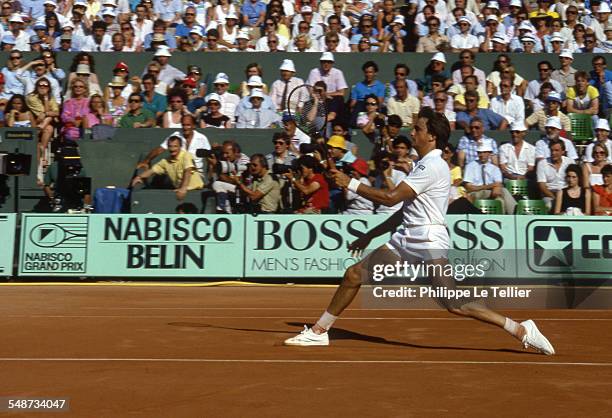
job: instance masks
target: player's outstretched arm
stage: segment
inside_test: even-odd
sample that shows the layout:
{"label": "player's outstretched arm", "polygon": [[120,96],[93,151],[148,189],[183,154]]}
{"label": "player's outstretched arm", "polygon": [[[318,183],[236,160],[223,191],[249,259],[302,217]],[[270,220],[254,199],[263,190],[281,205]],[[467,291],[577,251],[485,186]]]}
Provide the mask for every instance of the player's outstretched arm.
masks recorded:
{"label": "player's outstretched arm", "polygon": [[398,203],[408,200],[413,200],[417,195],[415,191],[407,184],[405,182],[401,182],[398,186],[391,190],[374,188],[360,183],[356,180],[352,182],[350,177],[336,169],[331,169],[330,173],[336,185],[342,188],[346,188],[375,203],[391,207]]}

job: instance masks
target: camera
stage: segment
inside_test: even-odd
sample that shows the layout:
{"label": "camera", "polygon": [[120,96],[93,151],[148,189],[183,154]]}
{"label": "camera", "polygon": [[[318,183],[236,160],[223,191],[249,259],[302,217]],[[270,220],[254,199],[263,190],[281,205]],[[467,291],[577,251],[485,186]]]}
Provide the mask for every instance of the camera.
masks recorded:
{"label": "camera", "polygon": [[294,168],[290,165],[280,164],[275,162],[272,166],[272,173],[276,175],[282,175],[288,173]]}
{"label": "camera", "polygon": [[200,148],[201,149],[196,149],[196,157],[201,158],[209,158],[209,156],[214,155],[218,161],[222,158],[222,152],[220,148],[214,147],[216,148],[211,149],[211,150]]}
{"label": "camera", "polygon": [[56,212],[69,210],[82,207],[83,196],[91,194],[91,177],[81,176],[82,167],[81,160],[77,147],[71,146],[63,146],[57,150],[56,156],[58,167],[58,171],[55,188],[55,195],[52,204],[52,210]]}
{"label": "camera", "polygon": [[381,161],[381,168],[383,171],[388,169],[390,166],[390,162],[386,160],[382,160],[384,161]]}
{"label": "camera", "polygon": [[385,119],[381,117],[376,117],[374,120],[375,127],[380,130],[381,129],[385,127]]}
{"label": "camera", "polygon": [[219,161],[218,168],[219,166],[219,173],[222,174],[228,175],[232,174],[233,171],[238,171],[236,170],[236,166],[234,163],[227,161]]}
{"label": "camera", "polygon": [[32,156],[24,154],[18,153],[0,153],[0,174],[12,176],[21,175],[29,175],[30,172]]}

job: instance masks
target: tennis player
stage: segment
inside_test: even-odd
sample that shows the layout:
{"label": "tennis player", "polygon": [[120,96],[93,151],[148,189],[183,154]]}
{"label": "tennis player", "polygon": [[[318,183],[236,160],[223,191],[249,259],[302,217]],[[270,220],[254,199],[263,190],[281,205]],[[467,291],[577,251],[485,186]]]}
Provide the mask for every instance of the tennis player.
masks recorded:
{"label": "tennis player", "polygon": [[[329,346],[328,331],[342,312],[350,305],[373,264],[393,264],[407,260],[437,264],[447,264],[450,242],[445,220],[451,183],[449,168],[441,156],[449,138],[450,127],[446,118],[429,108],[423,108],[420,112],[411,134],[414,146],[420,158],[409,175],[392,190],[382,190],[367,186],[337,170],[332,170],[331,175],[338,186],[348,189],[376,203],[391,207],[403,201],[403,208],[386,221],[352,244],[348,250],[359,251],[365,249],[373,237],[394,231],[390,241],[370,254],[358,263],[348,268],[327,309],[311,329],[307,327],[298,335],[284,341],[285,345],[296,346]],[[493,311],[476,301],[458,301],[460,302],[439,301],[448,311],[458,315],[470,317],[502,328],[520,341],[525,348],[532,348],[546,355],[554,355],[554,348],[531,320],[518,323]],[[456,284],[454,278],[430,277],[432,285],[452,287]]]}

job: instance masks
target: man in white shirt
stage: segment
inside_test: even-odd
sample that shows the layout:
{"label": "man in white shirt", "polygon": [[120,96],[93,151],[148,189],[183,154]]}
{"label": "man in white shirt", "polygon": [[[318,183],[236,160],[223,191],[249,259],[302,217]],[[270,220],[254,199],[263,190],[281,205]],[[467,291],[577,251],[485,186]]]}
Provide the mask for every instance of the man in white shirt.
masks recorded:
{"label": "man in white shirt", "polygon": [[491,100],[490,109],[496,113],[501,115],[511,124],[515,122],[523,123],[525,119],[525,108],[523,98],[512,93],[513,83],[510,78],[503,77],[500,84],[501,95],[495,97]]}
{"label": "man in white shirt", "polygon": [[[221,105],[220,112],[230,118],[232,125],[235,121],[235,115],[236,109],[240,101],[240,97],[238,95],[228,92],[229,84],[229,77],[224,73],[218,73],[213,83],[216,95],[217,93],[221,99]],[[207,94],[205,101],[209,100],[208,96]]]}
{"label": "man in white shirt", "polygon": [[515,122],[511,124],[511,130],[512,142],[501,145],[499,149],[499,161],[501,170],[504,178],[511,179],[526,179],[529,174],[535,169],[535,147],[524,141],[524,137],[527,131],[526,125],[522,122]]}
{"label": "man in white shirt", "polygon": [[296,71],[294,63],[291,59],[284,59],[280,67],[280,78],[272,83],[270,92],[270,96],[278,111],[283,112],[289,108],[293,113],[300,102],[299,98],[294,94],[291,98],[291,103],[288,103],[291,93],[295,88],[304,84],[304,81],[300,78],[294,77]]}
{"label": "man in white shirt", "polygon": [[540,160],[537,164],[537,180],[539,189],[546,204],[549,209],[553,207],[553,202],[556,196],[556,192],[566,187],[565,174],[566,168],[574,161],[564,155],[565,151],[565,146],[563,141],[556,140],[550,142],[549,146],[550,152],[550,157]]}
{"label": "man in white shirt", "polygon": [[463,178],[466,191],[468,192],[473,199],[496,199],[502,203],[502,209],[504,213],[512,215],[516,206],[516,202],[507,189],[503,187],[502,171],[498,167],[490,162],[490,158],[493,148],[487,143],[483,143],[477,147],[478,159],[466,165]]}
{"label": "man in white shirt", "polygon": [[[387,273],[388,268],[403,262],[410,264],[423,263],[443,269],[449,267],[447,254],[450,247],[450,241],[445,222],[451,184],[449,168],[441,156],[450,135],[450,127],[444,116],[436,113],[430,108],[424,108],[420,113],[411,133],[414,146],[420,158],[410,173],[398,186],[391,190],[383,190],[366,186],[356,179],[334,169],[330,170],[334,182],[337,186],[351,191],[375,203],[391,206],[404,201],[402,209],[350,245],[348,250],[359,253],[365,249],[373,238],[396,230],[389,242],[375,250],[358,263],[348,268],[327,309],[312,328],[305,327],[304,331],[296,336],[285,340],[284,344],[292,346],[329,346],[328,331],[340,315],[350,304],[357,294],[363,282],[372,276],[374,285],[384,279],[386,275],[403,275],[399,273]],[[531,347],[550,356],[555,350],[531,320],[519,324],[473,301],[457,300],[453,301],[448,298],[435,299],[452,313],[477,319],[502,328],[522,342],[525,347]],[[438,290],[447,291],[455,286],[454,277],[434,273],[429,275],[431,285]]]}
{"label": "man in white shirt", "polygon": [[562,128],[560,119],[557,117],[549,117],[545,125],[546,135],[535,143],[536,152],[535,156],[537,161],[551,157],[550,156],[549,143],[556,140],[561,140],[564,144],[564,148],[567,152],[567,156],[573,161],[578,160],[578,155],[574,145],[569,139],[560,136],[560,132]]}
{"label": "man in white shirt", "polygon": [[348,87],[343,72],[337,68],[333,68],[334,62],[334,57],[332,53],[328,52],[324,52],[321,56],[320,61],[320,67],[312,69],[309,74],[307,82],[308,85],[313,85],[318,81],[325,81],[327,88],[327,96],[339,96],[344,97],[345,92]]}
{"label": "man in white shirt", "polygon": [[451,37],[450,43],[452,48],[452,52],[458,53],[464,50],[469,50],[475,53],[479,50],[480,43],[477,37],[471,34],[470,35],[471,24],[470,19],[464,16],[463,16],[458,19],[458,25],[461,32]]}

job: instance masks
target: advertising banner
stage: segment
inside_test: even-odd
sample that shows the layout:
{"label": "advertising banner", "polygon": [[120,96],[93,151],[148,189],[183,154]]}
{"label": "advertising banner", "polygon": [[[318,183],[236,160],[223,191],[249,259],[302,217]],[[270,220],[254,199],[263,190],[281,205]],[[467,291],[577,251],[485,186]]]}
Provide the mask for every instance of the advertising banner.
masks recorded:
{"label": "advertising banner", "polygon": [[244,220],[244,216],[154,215],[53,215],[28,215],[23,216],[22,238],[19,268],[19,276],[68,276],[115,277],[181,277],[242,277],[244,269]]}
{"label": "advertising banner", "polygon": [[[245,277],[342,277],[346,268],[358,261],[347,250],[347,246],[369,230],[386,220],[389,215],[371,215],[367,216],[347,215],[315,215],[311,216],[297,215],[289,215],[277,216],[268,215],[264,216],[246,216]],[[389,240],[389,234],[373,240],[367,249],[374,250]]]}
{"label": "advertising banner", "polygon": [[5,276],[11,276],[12,274],[14,252],[16,224],[16,214],[2,214],[0,217],[0,236],[2,241],[0,255],[0,277]]}

